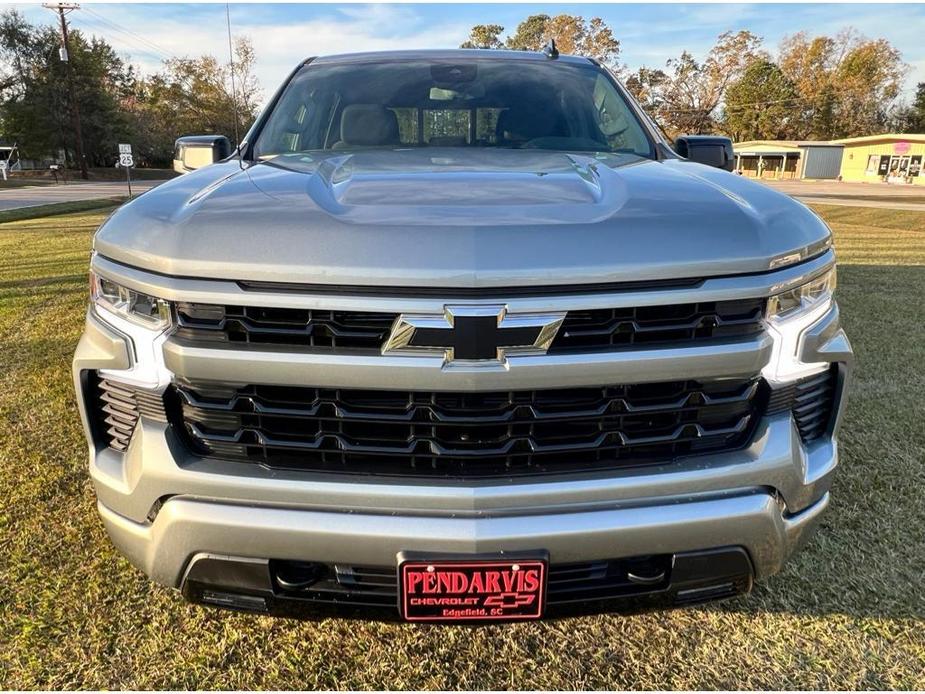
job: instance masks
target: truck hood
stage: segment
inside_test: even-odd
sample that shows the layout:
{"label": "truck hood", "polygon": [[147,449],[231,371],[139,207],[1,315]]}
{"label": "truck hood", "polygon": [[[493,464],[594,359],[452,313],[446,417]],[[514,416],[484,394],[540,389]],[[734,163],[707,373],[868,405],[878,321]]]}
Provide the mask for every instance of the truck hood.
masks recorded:
{"label": "truck hood", "polygon": [[222,279],[344,285],[467,288],[596,283],[705,277],[766,271],[780,257],[817,247],[830,236],[827,227],[808,208],[784,195],[730,173],[680,160],[654,161],[631,156],[512,150],[427,149],[395,151],[330,152],[320,156],[292,155],[242,168],[236,160],[219,164],[179,177],[150,191],[116,211],[95,235],[95,251],[113,260],[169,275]]}

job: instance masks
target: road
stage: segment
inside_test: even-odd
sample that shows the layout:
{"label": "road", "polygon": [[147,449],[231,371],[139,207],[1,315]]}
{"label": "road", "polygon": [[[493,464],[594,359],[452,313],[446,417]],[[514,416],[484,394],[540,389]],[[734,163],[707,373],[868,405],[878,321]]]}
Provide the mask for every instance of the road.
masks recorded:
{"label": "road", "polygon": [[[70,202],[120,196],[127,194],[126,182],[87,182],[3,189],[0,181],[0,211],[64,202]],[[133,181],[132,186],[133,194],[139,194],[165,181]]]}
{"label": "road", "polygon": [[855,183],[832,181],[762,181],[768,186],[792,196],[807,204],[826,204],[925,211],[925,186],[913,185],[900,185],[877,183]]}

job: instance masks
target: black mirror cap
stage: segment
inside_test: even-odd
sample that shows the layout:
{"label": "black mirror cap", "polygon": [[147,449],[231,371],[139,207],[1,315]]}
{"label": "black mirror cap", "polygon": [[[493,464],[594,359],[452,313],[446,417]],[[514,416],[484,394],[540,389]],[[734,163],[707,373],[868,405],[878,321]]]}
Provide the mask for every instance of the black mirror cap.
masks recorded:
{"label": "black mirror cap", "polygon": [[735,159],[732,140],[726,137],[711,135],[685,135],[680,137],[675,141],[674,148],[679,155],[689,160],[733,172]]}

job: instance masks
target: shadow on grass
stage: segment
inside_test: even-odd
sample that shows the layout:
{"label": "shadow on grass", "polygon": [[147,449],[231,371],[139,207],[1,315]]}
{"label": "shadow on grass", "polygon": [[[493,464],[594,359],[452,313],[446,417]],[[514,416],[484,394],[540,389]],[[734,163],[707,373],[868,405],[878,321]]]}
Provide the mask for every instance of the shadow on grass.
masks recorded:
{"label": "shadow on grass", "polygon": [[3,295],[9,298],[32,296],[37,288],[66,284],[87,284],[88,280],[87,274],[82,274],[76,274],[52,276],[17,280],[0,281],[0,290],[10,289],[15,290]]}

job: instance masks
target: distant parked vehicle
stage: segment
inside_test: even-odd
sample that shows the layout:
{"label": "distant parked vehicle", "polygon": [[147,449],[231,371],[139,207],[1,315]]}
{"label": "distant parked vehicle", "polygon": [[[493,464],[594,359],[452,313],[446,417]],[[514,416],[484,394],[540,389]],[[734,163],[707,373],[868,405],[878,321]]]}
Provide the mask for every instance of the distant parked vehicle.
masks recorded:
{"label": "distant parked vehicle", "polygon": [[18,171],[22,171],[22,162],[16,145],[12,145],[10,146],[0,146],[0,162],[6,170],[7,172]]}

